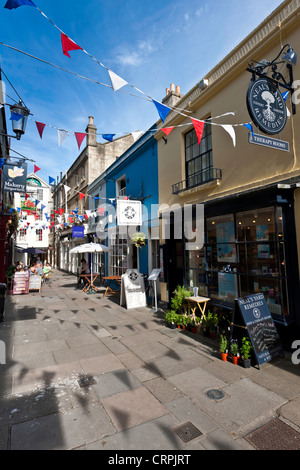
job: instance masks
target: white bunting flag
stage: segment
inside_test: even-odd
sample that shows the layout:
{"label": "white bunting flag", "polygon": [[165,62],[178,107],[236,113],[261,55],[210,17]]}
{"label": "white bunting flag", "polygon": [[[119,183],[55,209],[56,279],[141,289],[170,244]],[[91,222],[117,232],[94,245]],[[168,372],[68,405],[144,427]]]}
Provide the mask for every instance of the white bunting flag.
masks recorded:
{"label": "white bunting flag", "polygon": [[131,133],[134,139],[134,142],[139,139],[139,138],[142,134],[142,132],[138,131],[134,132]]}
{"label": "white bunting flag", "polygon": [[108,70],[113,90],[116,91],[129,83],[127,82],[119,76],[110,70]]}
{"label": "white bunting flag", "polygon": [[231,137],[232,138],[234,147],[236,146],[236,138],[234,129],[232,125],[222,125],[223,128],[228,132]]}
{"label": "white bunting flag", "polygon": [[68,132],[67,131],[58,129],[58,145],[61,146],[63,142],[66,138],[68,136]]}

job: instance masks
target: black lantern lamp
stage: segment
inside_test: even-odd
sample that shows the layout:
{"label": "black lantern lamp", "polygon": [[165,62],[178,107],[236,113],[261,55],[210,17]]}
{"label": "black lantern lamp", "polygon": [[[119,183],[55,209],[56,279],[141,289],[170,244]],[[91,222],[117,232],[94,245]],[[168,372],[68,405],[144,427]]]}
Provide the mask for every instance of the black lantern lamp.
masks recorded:
{"label": "black lantern lamp", "polygon": [[28,115],[30,114],[30,112],[23,104],[21,100],[18,104],[10,106],[11,114],[12,127],[13,131],[16,135],[16,139],[20,140],[21,136],[25,133]]}
{"label": "black lantern lamp", "polygon": [[[248,68],[246,70],[252,73],[252,79],[255,80],[257,76],[267,78],[273,82],[277,87],[280,86],[287,90],[291,92],[292,96],[294,92],[293,83],[294,82],[293,75],[293,68],[297,62],[297,55],[293,49],[290,44],[285,44],[282,48],[276,58],[271,61],[264,60],[260,62],[252,61],[248,64]],[[282,72],[282,66],[279,71],[277,66],[281,64],[285,64],[288,71],[288,78],[284,78],[284,72]],[[294,102],[292,98],[292,114],[296,114],[296,108]],[[268,75],[269,70],[271,74]],[[285,51],[285,53],[282,57],[282,55]]]}

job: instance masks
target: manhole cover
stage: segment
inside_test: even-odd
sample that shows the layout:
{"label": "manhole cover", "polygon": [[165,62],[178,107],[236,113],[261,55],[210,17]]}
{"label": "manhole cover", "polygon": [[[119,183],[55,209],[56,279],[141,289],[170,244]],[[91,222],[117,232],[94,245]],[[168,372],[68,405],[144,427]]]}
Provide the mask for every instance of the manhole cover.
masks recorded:
{"label": "manhole cover", "polygon": [[80,378],[78,381],[79,386],[82,388],[87,387],[91,385],[96,384],[96,382],[93,376],[87,376]]}
{"label": "manhole cover", "polygon": [[225,397],[225,393],[221,390],[217,389],[213,389],[208,391],[207,390],[206,395],[207,397],[213,400],[220,400],[224,398]]}
{"label": "manhole cover", "polygon": [[202,435],[202,433],[190,422],[188,422],[176,428],[174,428],[174,432],[179,436],[182,441],[186,443]]}
{"label": "manhole cover", "polygon": [[244,438],[257,450],[300,450],[300,434],[292,428],[280,420],[279,419],[275,419],[259,428],[248,435]]}

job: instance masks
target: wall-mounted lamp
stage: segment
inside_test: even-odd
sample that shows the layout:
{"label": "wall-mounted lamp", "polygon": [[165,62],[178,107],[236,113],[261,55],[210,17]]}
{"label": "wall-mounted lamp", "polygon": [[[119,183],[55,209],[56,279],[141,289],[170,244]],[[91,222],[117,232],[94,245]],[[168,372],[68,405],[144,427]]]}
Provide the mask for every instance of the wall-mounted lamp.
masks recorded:
{"label": "wall-mounted lamp", "polygon": [[12,127],[13,131],[16,135],[17,136],[11,136],[17,138],[17,140],[20,140],[21,136],[25,133],[28,115],[30,114],[30,111],[24,106],[23,105],[21,99],[18,104],[10,106],[11,114]]}

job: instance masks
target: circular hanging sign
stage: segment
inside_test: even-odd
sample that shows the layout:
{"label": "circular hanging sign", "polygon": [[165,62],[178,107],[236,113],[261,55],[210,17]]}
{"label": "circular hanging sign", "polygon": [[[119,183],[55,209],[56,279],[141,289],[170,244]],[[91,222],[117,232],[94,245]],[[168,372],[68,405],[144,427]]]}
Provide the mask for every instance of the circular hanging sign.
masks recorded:
{"label": "circular hanging sign", "polygon": [[260,78],[252,82],[251,81],[247,94],[247,105],[249,114],[256,126],[264,133],[272,135],[280,133],[285,127],[287,119],[287,113],[284,99],[283,99],[282,95],[275,85],[269,80],[265,78]]}

